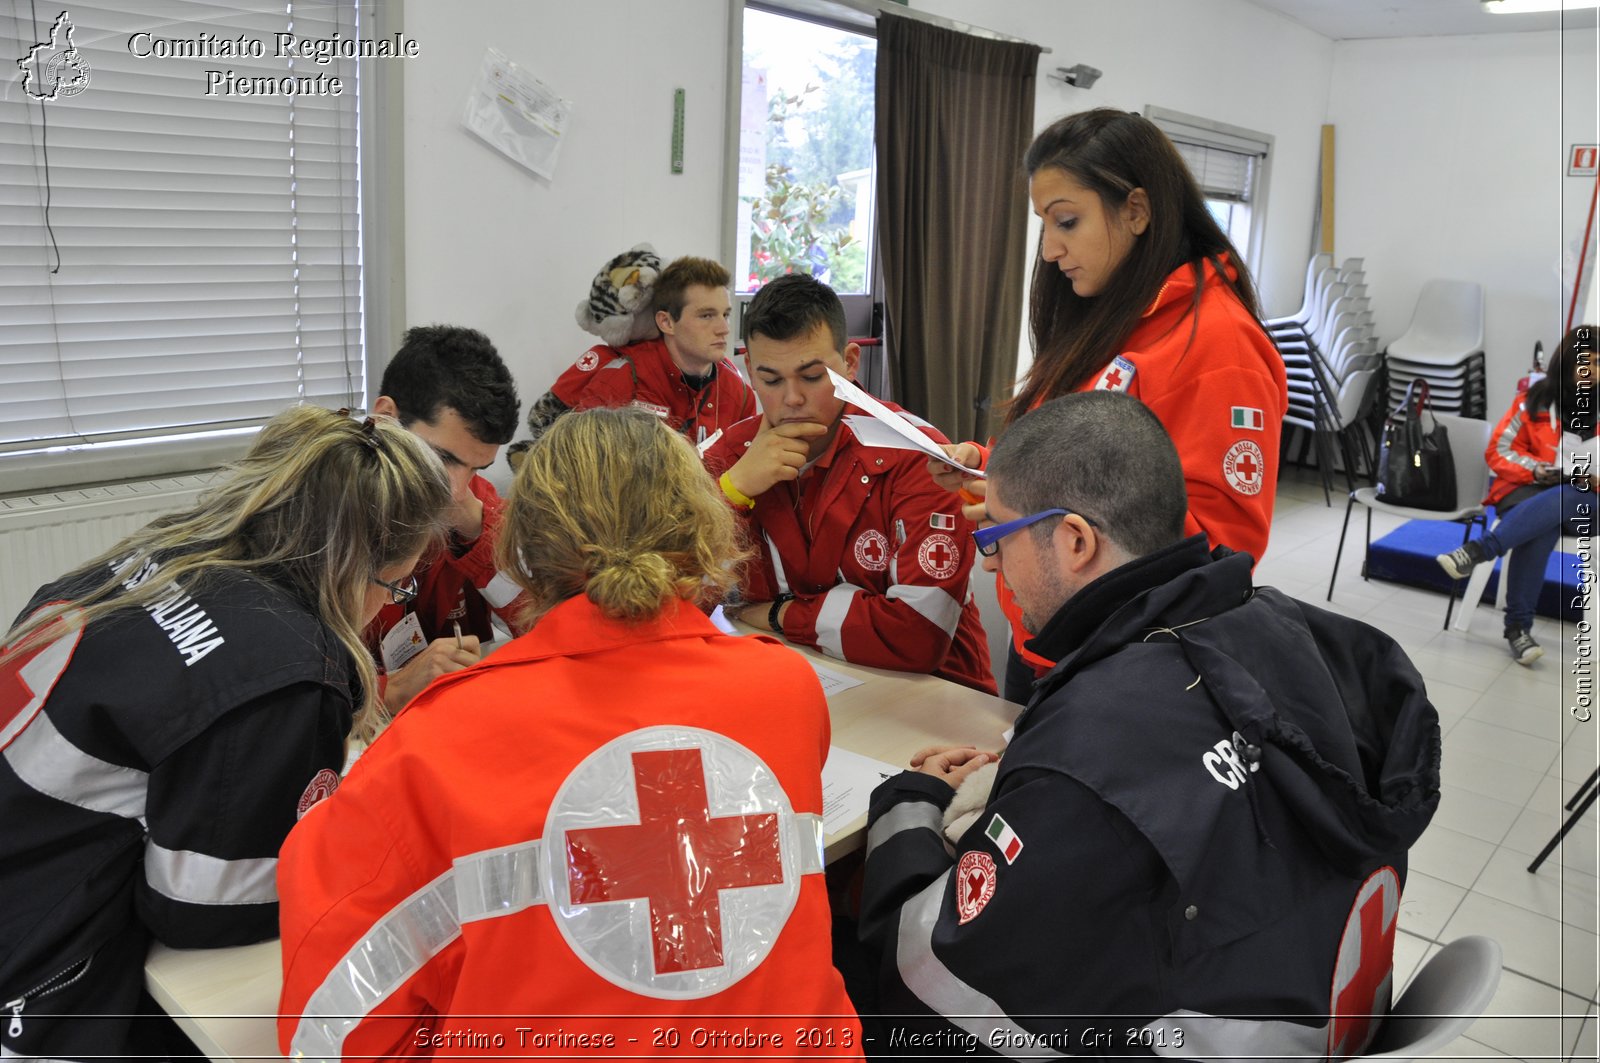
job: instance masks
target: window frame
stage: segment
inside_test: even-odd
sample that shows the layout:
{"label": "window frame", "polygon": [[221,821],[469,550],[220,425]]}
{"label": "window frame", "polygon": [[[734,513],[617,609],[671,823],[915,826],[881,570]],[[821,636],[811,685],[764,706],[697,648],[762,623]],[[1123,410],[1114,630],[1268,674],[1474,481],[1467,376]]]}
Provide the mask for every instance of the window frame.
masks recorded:
{"label": "window frame", "polygon": [[1175,140],[1179,139],[1217,150],[1256,155],[1258,162],[1253,171],[1249,195],[1244,199],[1250,210],[1249,235],[1246,245],[1238,248],[1252,276],[1259,276],[1264,250],[1271,170],[1275,144],[1273,135],[1153,105],[1144,107],[1144,115]]}
{"label": "window frame", "polygon": [[[872,13],[831,0],[729,0],[728,101],[726,119],[727,148],[725,154],[723,189],[724,216],[721,252],[724,263],[738,262],[739,151],[741,134],[740,113],[743,77],[744,13],[749,9],[804,21],[841,31],[877,39],[876,8]],[[847,328],[852,338],[872,336],[883,299],[881,266],[877,252],[876,195],[873,196],[873,217],[869,219],[868,292],[839,295],[846,312]],[[754,292],[739,292],[737,280],[730,288],[734,334],[743,337],[743,315]]]}

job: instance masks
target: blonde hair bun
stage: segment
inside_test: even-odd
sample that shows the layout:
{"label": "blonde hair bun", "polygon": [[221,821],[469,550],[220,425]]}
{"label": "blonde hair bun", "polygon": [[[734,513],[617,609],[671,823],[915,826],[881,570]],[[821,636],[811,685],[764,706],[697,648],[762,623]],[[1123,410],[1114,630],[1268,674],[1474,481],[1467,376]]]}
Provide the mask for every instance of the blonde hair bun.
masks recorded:
{"label": "blonde hair bun", "polygon": [[658,612],[664,603],[679,592],[677,568],[658,552],[643,552],[630,555],[613,555],[603,560],[588,577],[586,595],[607,614],[632,619],[643,619]]}
{"label": "blonde hair bun", "polygon": [[653,619],[673,597],[691,601],[723,590],[734,582],[737,563],[744,557],[734,517],[714,479],[706,471],[692,445],[653,415],[633,409],[597,409],[565,414],[528,450],[506,503],[497,550],[498,566],[528,593],[530,622],[571,597],[583,594],[609,618],[637,622]]}

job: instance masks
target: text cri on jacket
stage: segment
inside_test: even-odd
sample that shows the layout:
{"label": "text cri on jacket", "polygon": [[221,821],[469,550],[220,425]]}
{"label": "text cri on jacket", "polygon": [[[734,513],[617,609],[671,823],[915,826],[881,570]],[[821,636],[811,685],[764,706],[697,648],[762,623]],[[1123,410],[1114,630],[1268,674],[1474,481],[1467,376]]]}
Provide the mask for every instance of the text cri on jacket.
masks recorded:
{"label": "text cri on jacket", "polygon": [[1202,763],[1215,780],[1233,790],[1237,790],[1248,778],[1249,771],[1255,769],[1255,765],[1247,767],[1239,756],[1232,739],[1224,739],[1217,742],[1214,747],[1202,755]]}

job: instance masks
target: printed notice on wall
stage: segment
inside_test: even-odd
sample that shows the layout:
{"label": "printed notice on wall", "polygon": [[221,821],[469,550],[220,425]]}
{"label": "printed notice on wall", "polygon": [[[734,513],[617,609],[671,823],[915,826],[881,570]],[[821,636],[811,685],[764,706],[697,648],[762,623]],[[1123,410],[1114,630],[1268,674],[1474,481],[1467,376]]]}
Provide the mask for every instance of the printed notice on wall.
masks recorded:
{"label": "printed notice on wall", "polygon": [[571,117],[572,104],[497,50],[489,47],[466,105],[463,122],[470,131],[517,163],[547,179],[552,178],[561,144]]}

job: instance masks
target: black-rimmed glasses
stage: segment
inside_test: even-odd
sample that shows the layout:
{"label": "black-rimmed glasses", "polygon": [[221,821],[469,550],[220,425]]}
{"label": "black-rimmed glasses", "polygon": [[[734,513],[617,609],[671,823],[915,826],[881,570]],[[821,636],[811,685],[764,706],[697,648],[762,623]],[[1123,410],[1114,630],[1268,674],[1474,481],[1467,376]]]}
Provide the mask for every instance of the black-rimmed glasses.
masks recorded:
{"label": "black-rimmed glasses", "polygon": [[373,583],[383,587],[389,592],[390,601],[397,605],[403,605],[414,601],[418,593],[417,578],[413,575],[397,581],[386,581],[374,576],[370,577]]}

